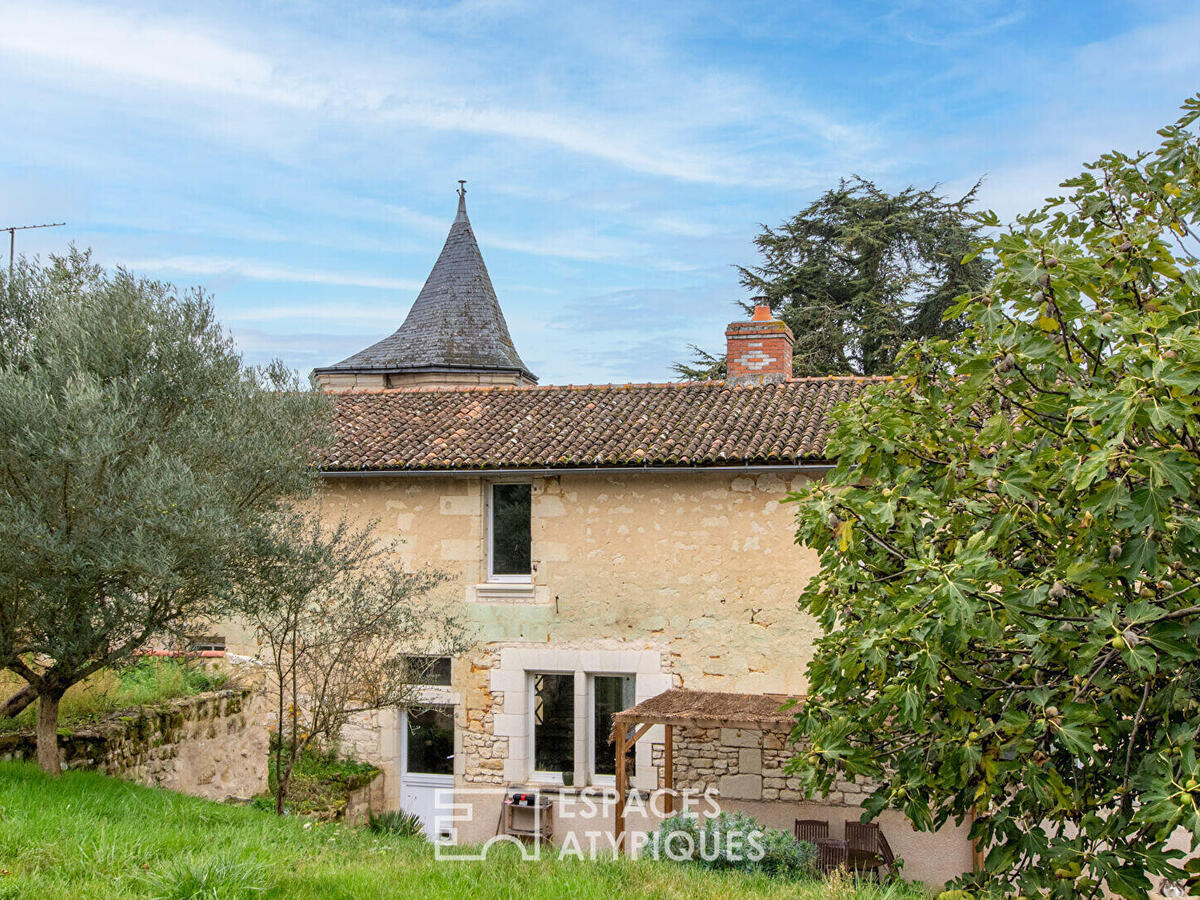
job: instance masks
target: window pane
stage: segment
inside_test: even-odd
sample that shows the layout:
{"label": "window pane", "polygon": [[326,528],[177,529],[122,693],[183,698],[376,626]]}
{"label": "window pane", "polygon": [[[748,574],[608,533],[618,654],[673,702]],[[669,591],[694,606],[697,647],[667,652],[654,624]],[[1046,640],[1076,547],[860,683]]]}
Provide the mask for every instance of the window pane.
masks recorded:
{"label": "window pane", "polygon": [[609,741],[612,726],[612,718],[614,714],[633,705],[635,693],[633,676],[596,676],[593,680],[594,706],[594,772],[599,775],[615,775],[616,770],[615,757],[615,745]]}
{"label": "window pane", "polygon": [[412,709],[408,710],[407,761],[407,771],[415,773],[444,774],[452,776],[454,753],[454,725],[452,707],[437,706],[423,709]]}
{"label": "window pane", "polygon": [[531,484],[494,484],[492,488],[492,552],[491,557],[492,575],[531,575]]}
{"label": "window pane", "polygon": [[451,661],[449,657],[417,656],[406,656],[412,684],[437,685],[447,686],[451,684]]}
{"label": "window pane", "polygon": [[536,674],[534,678],[534,766],[537,771],[548,772],[574,772],[574,676],[570,674]]}

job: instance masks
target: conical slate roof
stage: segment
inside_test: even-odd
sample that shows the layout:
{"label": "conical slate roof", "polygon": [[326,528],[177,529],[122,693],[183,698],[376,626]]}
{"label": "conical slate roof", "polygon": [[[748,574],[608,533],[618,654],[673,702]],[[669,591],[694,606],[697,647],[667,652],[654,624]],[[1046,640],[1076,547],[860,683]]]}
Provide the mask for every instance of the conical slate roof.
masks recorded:
{"label": "conical slate roof", "polygon": [[465,189],[460,190],[457,214],[438,259],[401,327],[395,333],[334,365],[315,370],[319,372],[393,372],[454,370],[519,372],[530,381],[536,381],[516,351],[465,209]]}

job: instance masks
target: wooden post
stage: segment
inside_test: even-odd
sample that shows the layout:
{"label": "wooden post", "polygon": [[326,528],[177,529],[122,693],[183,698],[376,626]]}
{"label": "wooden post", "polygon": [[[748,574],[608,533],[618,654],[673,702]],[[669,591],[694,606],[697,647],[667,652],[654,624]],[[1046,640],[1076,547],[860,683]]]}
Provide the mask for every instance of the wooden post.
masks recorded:
{"label": "wooden post", "polygon": [[626,727],[624,722],[616,722],[615,727],[615,746],[617,751],[616,762],[616,788],[617,792],[615,818],[615,829],[616,847],[619,853],[624,853],[625,821],[625,799],[628,786],[625,755],[626,749]]}
{"label": "wooden post", "polygon": [[673,815],[675,807],[674,798],[673,745],[673,726],[667,723],[664,727],[665,740],[664,745],[664,780],[663,787],[667,790],[666,805],[666,812],[668,816]]}

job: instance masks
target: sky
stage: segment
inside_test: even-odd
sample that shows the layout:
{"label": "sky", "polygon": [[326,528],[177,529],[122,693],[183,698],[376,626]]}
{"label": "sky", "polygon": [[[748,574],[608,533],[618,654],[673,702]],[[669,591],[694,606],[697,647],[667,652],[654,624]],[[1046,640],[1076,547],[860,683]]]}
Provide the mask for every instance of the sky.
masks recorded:
{"label": "sky", "polygon": [[981,203],[1006,219],[1038,205],[1063,180],[1108,149],[1148,149],[1186,96],[1200,89],[1200,3],[979,0],[883,2],[529,2],[518,0],[400,3],[261,2],[117,3],[0,1],[0,226],[66,221],[64,228],[18,233],[18,253],[46,256],[73,242],[103,263],[211,291],[218,314],[252,364],[278,358],[302,372],[337,361],[399,328],[442,246],[455,212],[457,179],[466,179],[468,211],[519,353],[544,384],[667,380],[693,344],[721,351],[725,324],[743,316],[736,266],[755,263],[754,234],[795,214],[840,178],[859,174],[891,190],[936,185],[957,196],[982,177]]}

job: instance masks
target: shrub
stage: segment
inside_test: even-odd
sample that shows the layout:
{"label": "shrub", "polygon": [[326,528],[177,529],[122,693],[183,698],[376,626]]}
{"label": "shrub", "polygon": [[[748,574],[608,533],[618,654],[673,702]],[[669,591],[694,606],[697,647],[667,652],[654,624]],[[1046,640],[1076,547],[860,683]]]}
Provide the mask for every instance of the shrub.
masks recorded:
{"label": "shrub", "polygon": [[375,814],[369,812],[367,826],[372,833],[384,833],[407,837],[417,837],[423,834],[423,825],[420,818],[417,814],[399,810]]}
{"label": "shrub", "polygon": [[[286,811],[303,815],[315,815],[321,818],[336,818],[341,815],[352,792],[370,783],[379,774],[379,769],[368,763],[339,756],[335,747],[321,748],[310,746],[301,753],[292,769]],[[271,751],[268,764],[269,790],[274,795],[277,783],[275,748],[279,739],[277,734],[272,734]],[[274,799],[270,799],[268,808],[264,802],[264,808],[274,809]]]}
{"label": "shrub", "polygon": [[696,863],[711,870],[734,869],[752,873],[759,872],[775,877],[794,879],[813,875],[816,871],[816,849],[813,844],[796,840],[789,832],[765,827],[752,816],[739,812],[723,812],[716,816],[700,820],[693,816],[677,815],[663,821],[647,842],[646,851],[651,858]]}

